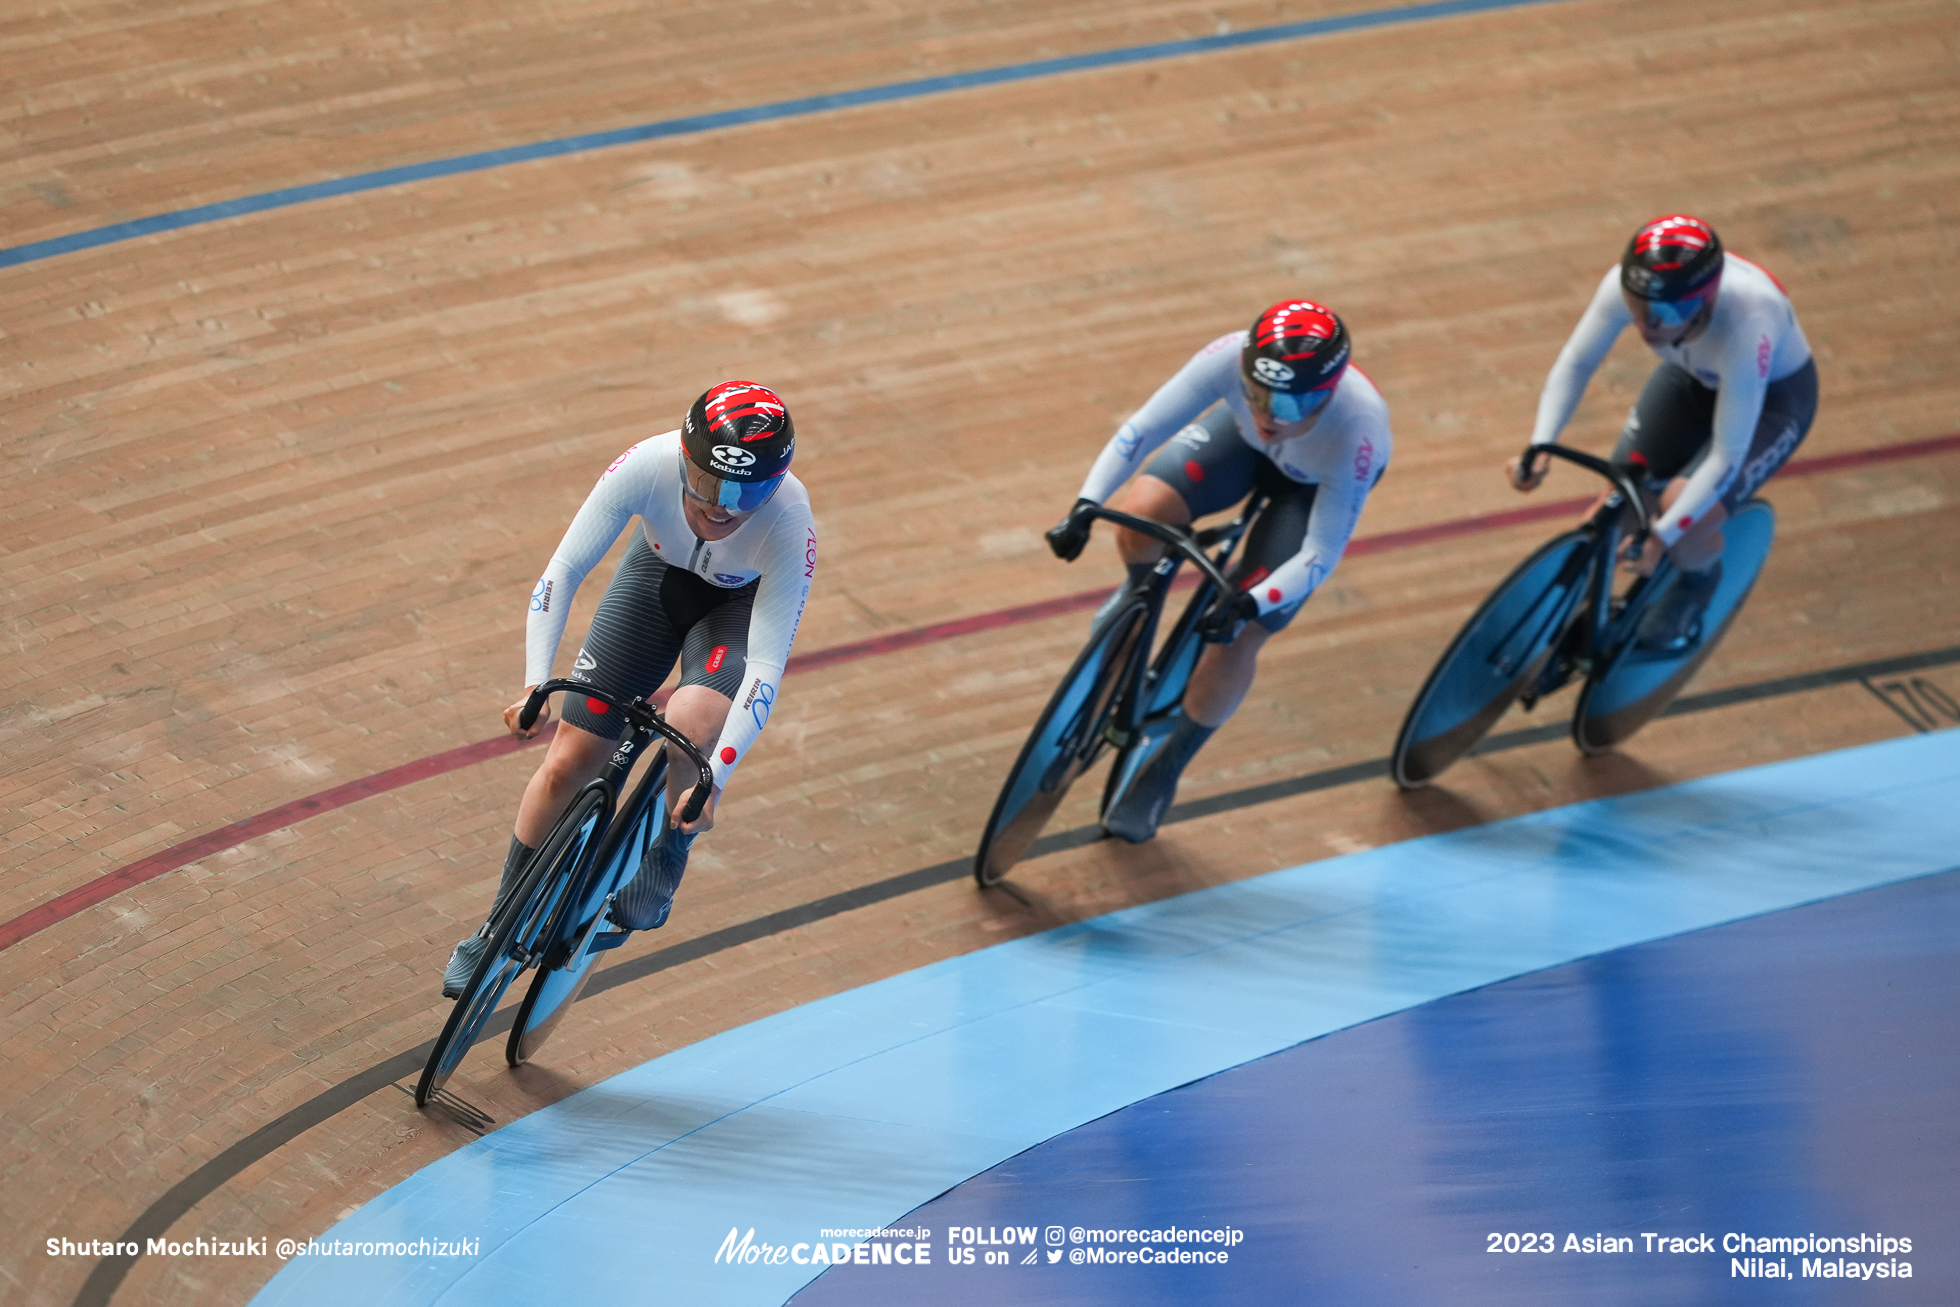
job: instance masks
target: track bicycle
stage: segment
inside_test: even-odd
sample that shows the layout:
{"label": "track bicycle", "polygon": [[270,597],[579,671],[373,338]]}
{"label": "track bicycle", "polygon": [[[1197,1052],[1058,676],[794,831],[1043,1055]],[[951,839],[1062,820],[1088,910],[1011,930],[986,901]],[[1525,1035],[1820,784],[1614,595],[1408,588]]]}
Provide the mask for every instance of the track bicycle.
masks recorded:
{"label": "track bicycle", "polygon": [[[1043,710],[1008,775],[981,838],[973,867],[980,887],[994,886],[1024,855],[1074,783],[1108,748],[1116,751],[1098,813],[1106,815],[1153,756],[1181,716],[1183,695],[1202,648],[1199,621],[1231,586],[1223,571],[1266,498],[1255,492],[1232,521],[1196,532],[1094,505],[1079,508],[1078,516],[1104,519],[1159,540],[1172,549],[1157,563],[1146,584],[1097,615],[1088,641]],[[1187,559],[1201,572],[1195,592],[1152,658],[1161,612],[1175,575]]]}
{"label": "track bicycle", "polygon": [[535,688],[520,715],[519,726],[530,729],[549,695],[563,690],[583,694],[622,713],[627,728],[602,774],[582,787],[521,871],[516,888],[491,916],[488,947],[457,1000],[429,1056],[414,1095],[422,1107],[446,1083],[513,982],[526,969],[536,967],[534,979],[518,1009],[506,1046],[507,1064],[518,1067],[535,1054],[581,992],[597,954],[623,943],[631,932],[608,928],[607,912],[616,891],[634,874],[666,817],[666,752],[658,751],[623,806],[616,801],[636,759],[656,735],[678,745],[699,770],[699,783],[682,812],[683,823],[695,820],[713,788],[712,770],[698,749],[643,697],[624,703],[585,683],[552,679]]}
{"label": "track bicycle", "polygon": [[1617,559],[1639,554],[1654,520],[1647,497],[1628,475],[1605,459],[1557,445],[1529,446],[1525,466],[1542,455],[1566,460],[1606,478],[1613,488],[1587,521],[1547,542],[1523,561],[1478,608],[1442,656],[1408,710],[1391,755],[1391,774],[1402,789],[1422,787],[1471,750],[1515,700],[1527,710],[1575,679],[1584,678],[1571,725],[1575,745],[1588,756],[1612,750],[1664,710],[1721,639],[1753,587],[1773,542],[1776,516],[1770,504],[1753,498],[1739,506],[1724,525],[1723,576],[1701,618],[1701,636],[1680,651],[1644,649],[1634,638],[1643,611],[1664,596],[1678,573],[1665,555],[1651,575],[1637,578],[1619,596],[1613,592]]}

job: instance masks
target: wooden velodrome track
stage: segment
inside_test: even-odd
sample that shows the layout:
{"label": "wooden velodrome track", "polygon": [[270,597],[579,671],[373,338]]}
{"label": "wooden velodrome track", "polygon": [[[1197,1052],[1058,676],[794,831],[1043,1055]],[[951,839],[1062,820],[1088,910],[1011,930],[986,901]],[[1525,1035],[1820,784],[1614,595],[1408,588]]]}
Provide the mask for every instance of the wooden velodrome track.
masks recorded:
{"label": "wooden velodrome track", "polygon": [[[1570,0],[1091,70],[609,148],[324,200],[0,268],[0,553],[7,653],[0,711],[0,920],[13,919],[198,834],[492,735],[520,677],[529,587],[599,470],[725,375],[766,380],[791,399],[823,547],[802,655],[1111,584],[1107,540],[1070,568],[1038,546],[1110,429],[1197,346],[1284,294],[1319,297],[1343,313],[1394,417],[1396,456],[1360,527],[1369,538],[1591,492],[1575,470],[1521,502],[1497,470],[1526,436],[1541,379],[1594,283],[1637,222],[1675,207],[1699,213],[1789,285],[1820,363],[1821,417],[1800,457],[1837,460],[1772,484],[1782,538],[1749,609],[1690,692],[1766,686],[1655,724],[1618,756],[1585,761],[1561,738],[1478,757],[1413,797],[1379,779],[1282,785],[1379,760],[1428,665],[1479,597],[1551,526],[1542,521],[1355,553],[1269,654],[1247,706],[1194,764],[1181,797],[1240,796],[1138,848],[1091,843],[1028,862],[1002,894],[936,872],[907,894],[875,886],[968,855],[1005,767],[1085,628],[1081,610],[797,671],[693,863],[672,924],[612,966],[770,918],[773,924],[581,1003],[537,1065],[513,1073],[484,1045],[451,1085],[466,1105],[502,1123],[635,1063],[804,1000],[1115,907],[1427,832],[1912,730],[1860,666],[1960,645],[1960,447],[1917,444],[1960,430],[1953,308],[1960,135],[1952,1]],[[59,917],[4,950],[0,1302],[241,1302],[278,1268],[274,1259],[47,1256],[47,1238],[304,1236],[472,1137],[468,1112],[422,1114],[389,1078],[321,1098],[434,1034],[440,964],[486,904],[532,752],[508,753],[300,819]],[[1136,7],[1095,0],[940,5],[296,2],[150,6],[82,0],[0,16],[7,83],[0,203],[10,247],[284,187],[697,113],[1363,10],[1358,0]],[[1651,362],[1625,339],[1598,377],[1570,439],[1603,450]],[[1951,658],[1912,673],[1960,697]],[[1053,829],[1093,820],[1086,783]],[[612,564],[578,594],[577,633]]]}

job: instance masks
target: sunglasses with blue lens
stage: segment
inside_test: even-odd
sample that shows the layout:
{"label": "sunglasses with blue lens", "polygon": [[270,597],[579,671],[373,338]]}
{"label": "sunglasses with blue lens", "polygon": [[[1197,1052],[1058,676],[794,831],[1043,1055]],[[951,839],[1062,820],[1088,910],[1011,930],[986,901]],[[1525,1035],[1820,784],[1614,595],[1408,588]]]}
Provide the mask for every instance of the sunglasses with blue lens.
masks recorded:
{"label": "sunglasses with blue lens", "polygon": [[746,482],[720,478],[695,466],[682,456],[683,492],[687,497],[702,503],[716,505],[725,510],[737,513],[753,512],[767,503],[780,486],[786,472],[762,481]]}

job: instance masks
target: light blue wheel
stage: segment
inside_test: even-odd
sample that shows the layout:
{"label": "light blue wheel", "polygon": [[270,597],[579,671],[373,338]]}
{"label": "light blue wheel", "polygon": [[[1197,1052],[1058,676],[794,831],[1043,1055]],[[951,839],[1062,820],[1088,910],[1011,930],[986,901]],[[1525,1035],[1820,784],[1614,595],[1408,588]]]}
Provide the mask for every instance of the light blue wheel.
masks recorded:
{"label": "light blue wheel", "polygon": [[1426,784],[1475,745],[1542,669],[1583,596],[1595,543],[1589,532],[1578,530],[1559,535],[1531,555],[1484,601],[1437,663],[1404,719],[1391,759],[1392,777],[1405,790]]}
{"label": "light blue wheel", "polygon": [[536,1054],[581,994],[599,951],[590,947],[596,934],[609,928],[597,919],[609,896],[631,879],[667,815],[665,750],[659,750],[635,791],[626,819],[615,822],[602,841],[575,901],[568,901],[554,922],[552,943],[544,950],[542,962],[518,1011],[507,1042],[506,1056],[509,1066],[522,1065]]}
{"label": "light blue wheel", "polygon": [[[1622,643],[1602,657],[1581,694],[1573,722],[1573,739],[1582,751],[1592,755],[1612,749],[1665,710],[1719,642],[1745,602],[1769,554],[1775,535],[1775,512],[1766,501],[1751,500],[1741,505],[1723,526],[1724,544],[1722,578],[1702,617],[1702,637],[1683,651],[1662,653],[1641,649],[1631,638],[1640,613],[1631,611],[1621,615],[1615,629],[1624,633]],[[1664,585],[1641,597],[1646,602],[1656,602],[1667,592]]]}
{"label": "light blue wheel", "polygon": [[517,889],[492,921],[488,947],[436,1040],[415,1092],[416,1105],[422,1106],[445,1085],[518,974],[541,959],[549,939],[549,927],[572,884],[590,846],[610,817],[611,789],[600,779],[582,789],[532,858]]}
{"label": "light blue wheel", "polygon": [[1043,711],[1008,776],[983,834],[975,862],[975,878],[982,887],[995,885],[1022,856],[1064,798],[1070,785],[1098,758],[1106,742],[1104,733],[1125,678],[1147,651],[1139,648],[1150,614],[1149,601],[1140,597],[1100,621]]}

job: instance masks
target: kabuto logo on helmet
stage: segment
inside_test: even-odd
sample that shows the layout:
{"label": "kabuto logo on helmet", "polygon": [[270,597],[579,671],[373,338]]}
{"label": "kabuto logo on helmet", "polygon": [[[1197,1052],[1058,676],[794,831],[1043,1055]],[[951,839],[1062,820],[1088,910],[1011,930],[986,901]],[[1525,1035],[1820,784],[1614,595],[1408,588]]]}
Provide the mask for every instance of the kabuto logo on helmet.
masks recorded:
{"label": "kabuto logo on helmet", "polygon": [[1248,333],[1241,360],[1244,377],[1270,390],[1298,394],[1332,387],[1342,375],[1350,358],[1350,343],[1345,327],[1333,312],[1312,301],[1296,300],[1275,303],[1259,316]]}
{"label": "kabuto logo on helmet", "polygon": [[726,381],[708,390],[694,402],[681,429],[684,454],[695,466],[722,479],[747,484],[771,481],[787,472],[795,442],[795,428],[783,400],[771,389],[748,381]]}

